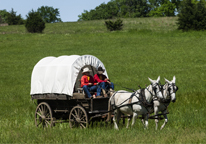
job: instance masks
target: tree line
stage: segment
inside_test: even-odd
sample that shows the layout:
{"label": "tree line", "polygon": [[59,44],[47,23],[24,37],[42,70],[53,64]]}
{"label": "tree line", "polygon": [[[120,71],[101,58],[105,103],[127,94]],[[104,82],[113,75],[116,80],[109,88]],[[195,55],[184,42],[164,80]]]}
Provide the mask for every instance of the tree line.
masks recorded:
{"label": "tree line", "polygon": [[[117,21],[105,21],[105,25],[110,31],[119,30],[123,29],[123,21],[118,18],[151,17],[174,16],[177,12],[178,19],[177,21],[178,29],[186,31],[189,30],[206,30],[206,0],[112,0],[106,4],[104,2],[95,8],[95,9],[88,11],[85,10],[82,14],[78,16],[80,21],[94,20],[105,19],[110,19],[117,18]],[[45,27],[45,23],[50,23],[61,22],[60,16],[58,9],[54,9],[53,7],[43,6],[34,11],[30,11],[27,16],[27,18],[25,21],[20,15],[16,15],[16,12],[12,9],[10,13],[5,10],[0,10],[0,23],[7,23],[10,25],[14,25],[25,24],[25,26],[29,32],[42,32]]]}
{"label": "tree line", "polygon": [[[27,17],[28,20],[29,15],[31,12],[35,12],[38,13],[39,17],[40,15],[41,17],[45,23],[49,23],[62,22],[61,18],[59,18],[60,14],[58,9],[56,8],[55,10],[53,7],[43,6],[39,8],[38,7],[37,11],[31,10],[26,17]],[[12,7],[12,10],[9,12],[8,12],[5,10],[0,10],[0,23],[8,23],[10,25],[18,25],[25,24],[26,20],[23,19],[20,13],[18,16]]]}
{"label": "tree line", "polygon": [[105,19],[120,18],[126,18],[145,17],[151,17],[156,16],[154,17],[169,16],[175,16],[175,13],[179,11],[181,0],[111,0],[111,1],[107,3],[108,4],[103,3],[96,7],[96,8],[89,11],[85,10],[82,14],[77,17],[79,17],[78,21],[93,20]]}

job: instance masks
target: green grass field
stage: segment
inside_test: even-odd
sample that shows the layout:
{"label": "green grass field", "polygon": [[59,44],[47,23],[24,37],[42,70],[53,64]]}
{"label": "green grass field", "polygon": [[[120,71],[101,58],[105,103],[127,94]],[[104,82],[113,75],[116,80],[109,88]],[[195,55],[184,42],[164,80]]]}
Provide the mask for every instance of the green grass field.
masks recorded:
{"label": "green grass field", "polygon": [[[205,109],[206,99],[206,61],[205,57],[206,49],[206,31],[194,32],[196,31],[185,32],[177,31],[176,22],[177,18],[171,17],[169,18],[149,18],[123,19],[124,23],[124,28],[122,31],[112,32],[107,31],[103,20],[98,21],[59,23],[47,24],[43,34],[33,34],[27,33],[24,26],[12,26],[0,27],[0,143],[206,143],[206,113]],[[149,84],[148,77],[155,80],[160,74],[161,78],[161,83],[164,83],[164,77],[171,81],[174,74],[176,77],[176,84],[179,88],[176,97],[176,103],[171,103],[169,107],[168,123],[162,131],[155,131],[155,124],[154,120],[149,120],[149,129],[145,131],[139,119],[133,128],[126,129],[122,124],[119,131],[114,130],[112,125],[106,126],[104,122],[98,123],[96,127],[89,128],[84,130],[76,129],[70,129],[68,124],[57,124],[51,129],[44,130],[35,127],[34,121],[34,117],[36,106],[30,97],[30,89],[31,73],[34,66],[38,61],[44,57],[49,56],[74,55],[74,54],[81,55],[88,54],[93,55],[100,59],[104,64],[107,70],[110,79],[115,83],[129,88],[138,89],[138,85],[144,87]],[[116,86],[114,90],[121,90],[121,87]],[[159,127],[164,122],[159,121]]]}

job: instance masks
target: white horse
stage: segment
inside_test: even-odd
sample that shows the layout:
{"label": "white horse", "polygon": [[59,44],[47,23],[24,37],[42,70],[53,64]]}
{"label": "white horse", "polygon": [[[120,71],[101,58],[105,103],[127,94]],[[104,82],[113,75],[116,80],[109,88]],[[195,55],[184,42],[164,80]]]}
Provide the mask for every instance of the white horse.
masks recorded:
{"label": "white horse", "polygon": [[[161,92],[159,83],[160,79],[160,75],[157,80],[152,80],[149,78],[147,79],[149,79],[151,83],[149,86],[142,90],[137,90],[137,91],[133,93],[121,90],[116,92],[111,96],[109,100],[108,108],[109,114],[108,112],[108,117],[107,121],[111,119],[111,111],[114,110],[114,115],[113,120],[114,124],[114,128],[118,130],[119,129],[117,124],[119,121],[122,113],[129,116],[133,115],[132,123],[132,127],[135,123],[135,122],[139,115],[142,115],[145,119],[145,127],[148,128],[148,116],[149,110],[145,103],[150,104],[153,98],[153,96],[157,96],[159,98],[163,98],[162,92]],[[129,120],[128,123],[127,128],[129,124]],[[144,98],[145,100],[145,101],[143,100]]]}
{"label": "white horse", "polygon": [[[160,112],[162,113],[165,119],[165,120],[162,126],[161,127],[161,131],[167,123],[168,122],[167,113],[167,108],[172,100],[172,102],[175,102],[176,100],[176,92],[178,89],[178,88],[175,84],[176,79],[174,75],[172,82],[166,79],[165,80],[166,83],[165,84],[163,87],[163,99],[154,99],[154,115],[157,115],[159,111]],[[158,129],[158,116],[155,116],[156,130]]]}

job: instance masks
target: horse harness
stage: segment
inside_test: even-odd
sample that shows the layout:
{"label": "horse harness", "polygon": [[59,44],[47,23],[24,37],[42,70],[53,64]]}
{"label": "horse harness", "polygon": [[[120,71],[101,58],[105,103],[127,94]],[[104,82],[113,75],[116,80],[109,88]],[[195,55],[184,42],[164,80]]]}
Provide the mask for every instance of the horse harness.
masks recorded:
{"label": "horse harness", "polygon": [[[171,94],[176,93],[178,89],[179,88],[174,84],[176,83],[169,84],[169,83],[167,84],[171,86],[168,87],[168,90],[170,98],[168,99],[162,98],[164,99],[154,99],[157,100],[160,102],[165,106],[165,111],[167,109],[171,101]],[[161,85],[162,89],[161,87],[162,94],[163,93],[163,89],[164,91],[163,86],[165,85]],[[173,93],[170,93],[171,87],[173,87]],[[177,88],[177,89],[175,89],[175,85]]]}
{"label": "horse harness", "polygon": [[[145,92],[146,89],[149,93],[150,92],[151,95],[154,96],[151,91],[150,91],[146,88],[144,89],[140,89],[140,92],[138,92],[138,90],[132,93],[131,96],[120,104],[118,105],[120,106],[116,106],[114,102],[114,104],[112,104],[112,109],[115,110],[118,108],[120,108],[126,106],[131,105],[132,110],[133,112],[133,108],[132,105],[135,104],[139,104],[145,107],[148,112],[149,114],[149,112],[148,108],[153,107],[153,100],[149,103],[146,101]],[[132,99],[134,96],[140,101],[137,102],[133,102],[132,104]],[[156,92],[155,88],[153,87],[152,86],[154,93],[155,91],[155,96],[158,92],[162,92],[160,91]],[[128,100],[129,100],[128,104],[124,105],[122,105],[123,103],[127,101]],[[114,93],[113,96],[114,97],[118,91]],[[139,97],[136,95],[139,94]]]}

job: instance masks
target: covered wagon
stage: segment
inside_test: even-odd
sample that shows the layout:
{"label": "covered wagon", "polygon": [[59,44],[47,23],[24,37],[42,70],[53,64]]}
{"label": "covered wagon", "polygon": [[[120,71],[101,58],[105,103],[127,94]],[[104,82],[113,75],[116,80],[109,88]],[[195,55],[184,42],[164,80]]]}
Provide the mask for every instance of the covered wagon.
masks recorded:
{"label": "covered wagon", "polygon": [[34,67],[31,78],[31,89],[30,94],[32,99],[37,99],[37,107],[35,113],[35,125],[38,127],[49,127],[53,126],[56,122],[69,122],[71,128],[76,127],[86,128],[91,120],[96,117],[101,117],[106,114],[108,106],[108,98],[101,98],[91,99],[87,97],[80,86],[81,85],[79,80],[81,79],[82,73],[83,68],[88,67],[92,71],[91,74],[93,77],[97,72],[97,68],[101,66],[104,70],[105,68],[104,74],[108,77],[106,69],[103,63],[99,59],[94,56],[90,55],[85,55],[81,56],[77,55],[73,55],[69,56],[65,56],[55,57],[52,56],[41,59]]}

